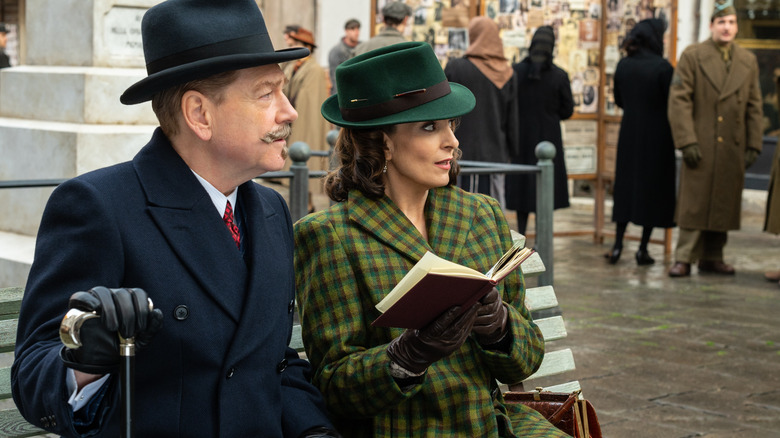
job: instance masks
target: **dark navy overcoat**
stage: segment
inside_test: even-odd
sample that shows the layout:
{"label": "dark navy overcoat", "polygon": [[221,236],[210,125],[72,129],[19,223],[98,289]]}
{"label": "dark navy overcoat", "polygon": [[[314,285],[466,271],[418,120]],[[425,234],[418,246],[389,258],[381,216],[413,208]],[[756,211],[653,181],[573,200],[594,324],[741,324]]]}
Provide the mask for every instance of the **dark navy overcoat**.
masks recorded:
{"label": "dark navy overcoat", "polygon": [[[53,193],[45,210],[37,241],[34,260],[21,309],[12,380],[14,401],[29,422],[65,436],[77,436],[65,385],[66,370],[59,358],[58,328],[72,293],[95,286],[144,288],[164,315],[164,326],[147,348],[136,355],[135,425],[138,437],[295,437],[312,426],[329,424],[323,413],[320,396],[308,382],[308,365],[288,346],[292,327],[294,291],[292,228],[289,212],[280,194],[249,181],[239,187],[237,212],[243,219],[245,258],[241,257],[228,230],[203,187],[158,128],[150,142],[129,162],[85,174],[60,185]],[[120,396],[117,375],[113,375],[93,423],[86,428],[97,436],[118,437]]]}

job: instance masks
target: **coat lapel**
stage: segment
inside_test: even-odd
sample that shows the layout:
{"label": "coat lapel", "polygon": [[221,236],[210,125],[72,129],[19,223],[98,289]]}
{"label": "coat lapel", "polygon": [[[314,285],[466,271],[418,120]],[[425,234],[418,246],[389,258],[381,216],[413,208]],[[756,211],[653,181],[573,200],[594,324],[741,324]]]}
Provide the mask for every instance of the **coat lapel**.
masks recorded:
{"label": "coat lapel", "polygon": [[386,196],[376,200],[368,198],[358,191],[353,189],[348,198],[349,219],[387,245],[414,262],[418,261],[424,254],[426,250],[433,251],[427,242],[390,198]]}
{"label": "coat lapel", "polygon": [[[710,40],[710,44],[706,44],[707,50],[702,52],[702,54],[699,59],[700,67],[704,75],[709,81],[714,89],[715,89],[720,93],[723,87],[727,77],[727,73],[725,64],[721,57],[721,54],[714,42]],[[733,62],[732,64],[732,71],[733,69]]]}
{"label": "coat lapel", "polygon": [[437,255],[448,260],[455,261],[459,260],[460,254],[470,236],[470,225],[476,212],[474,205],[466,205],[464,196],[459,196],[459,189],[455,187],[445,187],[431,190],[426,208],[430,244]]}
{"label": "coat lapel", "polygon": [[[158,128],[149,144],[134,158],[134,166],[147,196],[149,213],[166,239],[167,243],[205,292],[220,307],[237,322],[240,317],[246,281],[246,266],[234,244],[228,230],[206,192],[187,166],[174,150],[167,139]],[[242,291],[238,295],[231,291]]]}
{"label": "coat lapel", "polygon": [[722,100],[737,91],[745,81],[752,79],[750,76],[750,67],[749,63],[750,59],[746,55],[739,47],[735,46],[732,51],[732,64],[727,77],[723,88],[720,93],[719,99]]}
{"label": "coat lapel", "polygon": [[[288,306],[294,298],[293,253],[292,246],[292,225],[288,217],[281,213],[282,209],[274,209],[267,199],[259,194],[257,185],[250,181],[239,187],[239,207],[244,209],[243,216],[246,220],[247,242],[245,247],[248,272],[247,287],[241,296],[243,300],[241,322],[231,347],[229,357],[236,361],[257,350],[257,346],[269,343],[283,344],[285,340],[281,335],[283,326],[291,331],[291,317]],[[283,201],[279,198],[279,203],[283,206]],[[282,356],[272,359],[281,360]]]}
{"label": "coat lapel", "polygon": [[348,199],[350,219],[378,239],[415,262],[421,258],[426,250],[448,260],[457,260],[460,252],[470,235],[469,225],[476,212],[473,206],[465,205],[463,196],[456,196],[459,189],[454,187],[430,189],[425,209],[429,239],[428,243],[395,204],[386,196],[376,200],[369,199],[356,191],[351,192]]}

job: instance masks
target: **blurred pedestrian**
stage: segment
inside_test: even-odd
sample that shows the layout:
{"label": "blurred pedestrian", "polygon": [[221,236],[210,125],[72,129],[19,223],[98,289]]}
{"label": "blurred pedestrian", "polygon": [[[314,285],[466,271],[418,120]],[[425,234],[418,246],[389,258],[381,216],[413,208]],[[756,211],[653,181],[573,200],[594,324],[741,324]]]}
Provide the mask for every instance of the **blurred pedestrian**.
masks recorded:
{"label": "blurred pedestrian", "polygon": [[7,38],[8,30],[6,24],[0,22],[0,69],[4,68],[11,67],[10,60],[9,56],[5,52],[7,44],[8,36]]}
{"label": "blurred pedestrian", "polygon": [[355,55],[359,55],[368,51],[406,41],[406,39],[403,34],[412,11],[411,7],[402,1],[395,1],[388,4],[382,8],[384,27],[380,32],[366,41],[359,44],[355,49]]}
{"label": "blurred pedestrian", "polygon": [[675,146],[683,153],[676,221],[680,228],[675,256],[675,263],[668,272],[669,277],[682,277],[690,275],[692,263],[698,261],[698,271],[733,276],[736,269],[724,262],[724,248],[727,242],[727,231],[740,229],[741,204],[745,171],[756,159],[762,148],[763,136],[762,99],[759,83],[759,70],[755,55],[733,42],[738,30],[736,10],[731,0],[717,0],[710,20],[711,39],[686,47],[681,56],[671,83],[668,110],[668,114]]}
{"label": "blurred pedestrian", "polygon": [[[448,80],[465,85],[476,97],[476,107],[473,111],[462,116],[460,124],[455,134],[459,141],[463,160],[508,163],[511,155],[519,152],[517,85],[515,74],[504,55],[502,42],[497,24],[489,17],[479,16],[471,20],[468,28],[470,44],[464,57],[451,60],[446,64],[445,73]],[[498,200],[502,209],[506,209],[505,192],[505,174],[492,174],[490,175],[467,175],[459,177],[459,186],[469,191],[488,195]]]}
{"label": "blurred pedestrian", "polygon": [[617,223],[615,240],[612,250],[607,256],[609,263],[614,264],[619,260],[623,246],[623,238],[629,221],[643,227],[642,237],[635,257],[638,265],[654,264],[654,260],[649,254],[647,247],[654,227],[670,228],[674,226],[676,164],[674,147],[667,115],[668,94],[674,67],[663,57],[663,38],[666,23],[659,19],[647,19],[639,22],[624,42],[623,47],[628,55],[619,62],[614,75],[614,95],[616,104],[623,109],[617,152],[613,199],[613,221]]}
{"label": "blurred pedestrian", "polygon": [[330,95],[337,94],[335,75],[335,70],[338,65],[354,56],[354,49],[360,43],[359,38],[361,25],[359,21],[355,19],[349,19],[344,26],[344,35],[336,45],[330,50],[328,58],[329,64],[329,70],[331,90]]}
{"label": "blurred pedestrian", "polygon": [[[780,234],[780,141],[778,141],[772,162],[771,175],[766,206],[766,213],[764,229],[767,233]],[[777,282],[780,286],[780,270],[764,273],[768,281]],[[776,88],[776,93],[778,106],[780,109],[780,76],[775,76]]]}
{"label": "blurred pedestrian", "polygon": [[[548,141],[555,145],[556,151],[554,161],[554,209],[569,207],[568,179],[565,164],[560,122],[572,116],[574,106],[569,78],[566,72],[553,63],[553,51],[555,43],[555,36],[552,26],[540,26],[534,34],[529,49],[529,55],[512,68],[517,73],[520,140],[520,153],[511,158],[514,164],[538,164],[534,149],[541,141]],[[508,175],[507,180],[507,209],[517,211],[518,232],[525,235],[529,213],[536,211],[536,174],[529,175]]]}
{"label": "blurred pedestrian", "polygon": [[[284,65],[284,73],[288,80],[284,88],[284,92],[299,115],[298,119],[292,123],[292,133],[288,140],[290,144],[300,141],[304,142],[313,150],[325,151],[329,149],[326,138],[331,125],[321,116],[320,109],[322,104],[329,95],[329,80],[324,68],[317,61],[313,54],[317,47],[312,32],[302,27],[290,32],[288,36],[291,41],[292,47],[303,47],[309,49],[311,54],[304,58],[289,62]],[[328,157],[312,157],[308,162],[309,170],[328,170]],[[309,210],[313,210],[312,191],[322,192],[322,185],[319,179],[310,179]],[[284,168],[289,169],[289,161]]]}

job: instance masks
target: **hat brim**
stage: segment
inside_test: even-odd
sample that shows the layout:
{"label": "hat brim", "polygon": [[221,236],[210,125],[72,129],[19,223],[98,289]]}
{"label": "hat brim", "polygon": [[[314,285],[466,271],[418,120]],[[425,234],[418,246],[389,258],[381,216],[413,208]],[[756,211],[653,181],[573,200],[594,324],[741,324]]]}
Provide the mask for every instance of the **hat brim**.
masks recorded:
{"label": "hat brim", "polygon": [[338,95],[333,95],[326,99],[321,108],[321,113],[326,120],[338,126],[352,128],[369,128],[396,124],[449,119],[461,116],[470,112],[475,107],[476,99],[469,89],[462,85],[450,82],[451,93],[416,107],[397,113],[369,120],[357,122],[351,122],[343,119],[338,102]]}
{"label": "hat brim", "polygon": [[237,54],[214,57],[166,69],[157,73],[152,74],[132,85],[124,92],[120,98],[121,103],[128,105],[136,104],[151,100],[153,95],[168,88],[194,80],[206,78],[210,76],[228,71],[279,63],[306,57],[310,52],[305,48],[289,48],[267,53],[247,54]]}

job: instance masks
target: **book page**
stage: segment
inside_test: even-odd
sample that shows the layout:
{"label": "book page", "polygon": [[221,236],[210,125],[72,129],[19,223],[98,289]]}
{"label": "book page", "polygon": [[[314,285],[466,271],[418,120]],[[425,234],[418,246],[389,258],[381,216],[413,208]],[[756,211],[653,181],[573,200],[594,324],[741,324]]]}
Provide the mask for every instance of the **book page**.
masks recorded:
{"label": "book page", "polygon": [[514,269],[526,259],[534,251],[524,247],[524,242],[518,240],[513,245],[486,274],[487,277],[496,280],[503,278],[509,272]]}

